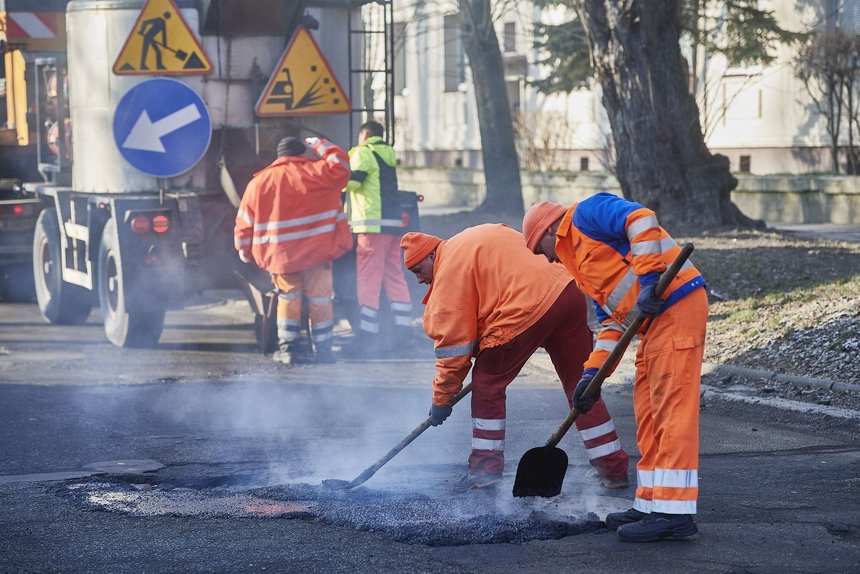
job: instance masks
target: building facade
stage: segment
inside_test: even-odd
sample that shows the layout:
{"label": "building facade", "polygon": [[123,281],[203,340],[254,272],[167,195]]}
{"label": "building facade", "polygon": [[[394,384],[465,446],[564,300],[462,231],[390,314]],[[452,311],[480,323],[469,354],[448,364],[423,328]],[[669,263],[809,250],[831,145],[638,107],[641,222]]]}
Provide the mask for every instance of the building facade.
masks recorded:
{"label": "building facade", "polygon": [[[712,152],[727,155],[735,172],[757,174],[821,173],[831,170],[827,125],[795,72],[796,48],[781,45],[771,65],[740,68],[727,67],[725,59],[699,48],[694,56],[692,47],[682,45],[682,51],[696,69],[694,84],[705,139]],[[481,168],[481,145],[474,88],[463,44],[458,3],[454,0],[396,0],[395,7],[393,77],[396,122],[393,136],[402,164],[416,167]],[[537,9],[531,0],[497,0],[492,7],[495,27],[504,60],[509,103],[514,119],[522,168],[539,171],[605,171],[611,164],[611,133],[598,90],[576,90],[568,94],[543,95],[531,84],[553,72],[540,64],[541,55],[534,46],[534,31],[537,23],[558,23],[572,16],[561,9]],[[840,29],[851,35],[860,31],[860,0],[811,0],[800,4],[794,0],[762,0],[761,7],[773,11],[782,29],[803,32]],[[717,12],[711,22],[715,34],[721,17]]]}

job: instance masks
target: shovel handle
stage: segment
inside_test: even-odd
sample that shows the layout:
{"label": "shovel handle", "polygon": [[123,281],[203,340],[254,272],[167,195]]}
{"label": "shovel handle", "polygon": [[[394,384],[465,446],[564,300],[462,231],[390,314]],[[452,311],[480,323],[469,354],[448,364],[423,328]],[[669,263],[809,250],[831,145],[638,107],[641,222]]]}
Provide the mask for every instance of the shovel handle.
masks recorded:
{"label": "shovel handle", "polygon": [[[428,428],[432,425],[432,417],[429,417],[414,429],[410,434],[405,437],[382,457],[364,471],[349,483],[349,488],[352,488],[365,482],[373,476],[376,472],[409,444],[424,432]],[[471,382],[463,387],[460,392],[456,394],[450,406],[454,406],[463,398],[471,392],[472,386]]]}
{"label": "shovel handle", "polygon": [[[632,321],[603,363],[584,392],[582,396],[591,396],[598,392],[603,382],[615,365],[623,355],[632,339],[636,335],[648,316],[641,314],[638,310],[634,310]],[[687,243],[681,250],[677,257],[662,275],[655,289],[655,295],[660,297],[685,263],[694,249],[693,243]],[[579,409],[573,408],[553,435],[547,441],[546,446],[555,447],[565,435],[580,413]]]}

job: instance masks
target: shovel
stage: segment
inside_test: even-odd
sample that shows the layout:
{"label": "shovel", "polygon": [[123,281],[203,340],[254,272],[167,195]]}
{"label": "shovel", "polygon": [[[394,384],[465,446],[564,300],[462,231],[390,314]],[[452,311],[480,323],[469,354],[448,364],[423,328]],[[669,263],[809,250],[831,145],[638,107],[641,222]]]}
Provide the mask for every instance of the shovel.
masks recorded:
{"label": "shovel", "polygon": [[[577,408],[573,408],[556,431],[549,439],[544,446],[531,449],[524,454],[519,463],[513,488],[513,497],[539,496],[548,498],[560,494],[568,463],[568,457],[564,451],[556,447],[581,412]],[[597,393],[607,374],[621,358],[630,342],[648,317],[635,311],[631,322],[584,392],[583,396],[591,396]],[[689,242],[682,249],[676,259],[662,275],[655,289],[655,295],[660,296],[684,264],[695,247]]]}
{"label": "shovel", "polygon": [[[371,478],[379,469],[393,458],[397,454],[432,425],[432,418],[430,416],[382,457],[372,465],[365,470],[357,477],[351,481],[336,479],[326,479],[322,481],[323,487],[331,489],[344,490],[351,489],[362,484]],[[470,382],[462,388],[460,392],[456,394],[451,405],[452,407],[463,398],[470,393],[473,384]]]}

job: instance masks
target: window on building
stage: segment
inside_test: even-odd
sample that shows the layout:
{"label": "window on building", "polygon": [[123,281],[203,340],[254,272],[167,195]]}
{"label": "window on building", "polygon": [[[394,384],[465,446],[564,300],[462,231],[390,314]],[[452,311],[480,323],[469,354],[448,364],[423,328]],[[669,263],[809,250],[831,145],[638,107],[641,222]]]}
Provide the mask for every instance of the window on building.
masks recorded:
{"label": "window on building", "polygon": [[851,35],[860,33],[860,0],[839,0],[838,5],[838,27],[844,32]]}
{"label": "window on building", "polygon": [[750,173],[751,169],[751,155],[741,155],[739,158],[739,171],[742,173]]}
{"label": "window on building", "polygon": [[580,171],[589,171],[589,158],[587,157],[581,157],[580,160]]}
{"label": "window on building", "polygon": [[444,16],[444,60],[445,92],[456,92],[461,84],[465,81],[465,57],[461,23],[459,13]]}
{"label": "window on building", "polygon": [[516,22],[506,22],[504,25],[503,37],[504,49],[504,53],[511,53],[516,51]]}
{"label": "window on building", "polygon": [[519,80],[510,80],[506,82],[507,93],[510,109],[512,114],[518,114],[521,110],[521,97],[520,99],[521,86]]}
{"label": "window on building", "polygon": [[406,66],[405,55],[406,33],[406,24],[402,22],[395,22],[393,26],[394,59],[393,66],[394,81],[393,90],[396,95],[401,95],[406,86]]}

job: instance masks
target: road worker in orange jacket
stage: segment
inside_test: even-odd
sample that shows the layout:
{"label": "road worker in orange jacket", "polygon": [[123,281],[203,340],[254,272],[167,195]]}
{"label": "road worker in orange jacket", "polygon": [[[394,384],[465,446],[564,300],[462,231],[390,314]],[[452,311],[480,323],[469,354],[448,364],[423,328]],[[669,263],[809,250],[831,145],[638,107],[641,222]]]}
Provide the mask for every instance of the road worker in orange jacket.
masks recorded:
{"label": "road worker in orange jacket", "polygon": [[523,219],[523,231],[528,248],[554,262],[561,261],[574,277],[580,288],[593,299],[601,326],[595,348],[585,363],[585,372],[574,393],[574,405],[587,412],[594,398],[582,394],[631,321],[634,309],[654,319],[644,322],[635,362],[634,407],[637,424],[637,440],[642,456],[637,466],[638,485],[632,509],[607,515],[606,522],[623,540],[640,542],[691,537],[698,530],[692,516],[696,511],[698,480],[699,387],[708,310],[704,279],[688,260],[660,298],[654,294],[658,279],[680,252],[680,247],[658,223],[655,212],[639,204],[602,192],[569,207],[543,200],[530,208]]}
{"label": "road worker in orange jacket", "polygon": [[278,158],[270,165],[254,175],[244,193],[235,222],[235,247],[244,262],[255,261],[258,266],[272,274],[273,283],[278,293],[277,314],[277,330],[280,350],[274,358],[288,365],[294,362],[299,341],[303,298],[308,300],[310,331],[316,361],[332,363],[333,313],[332,261],[352,249],[352,239],[341,203],[341,190],[349,178],[348,157],[342,149],[325,139],[309,138],[305,142],[293,136],[280,140],[277,151]]}
{"label": "road worker in orange jacket", "polygon": [[[423,283],[430,286],[425,298],[424,330],[435,343],[436,367],[430,416],[434,426],[440,424],[452,413],[451,400],[462,388],[473,359],[471,409],[473,428],[472,450],[468,462],[468,474],[459,484],[458,491],[499,484],[503,471],[506,412],[506,389],[536,350],[542,346],[549,354],[563,387],[569,405],[575,385],[581,378],[583,362],[592,349],[592,334],[587,325],[586,300],[562,266],[548,266],[526,249],[521,234],[502,224],[486,224],[467,229],[447,240],[420,233],[406,233],[401,242],[406,267]],[[605,487],[622,488],[627,486],[628,457],[621,446],[612,421],[602,400],[598,400],[591,411],[575,420],[589,459]]]}

